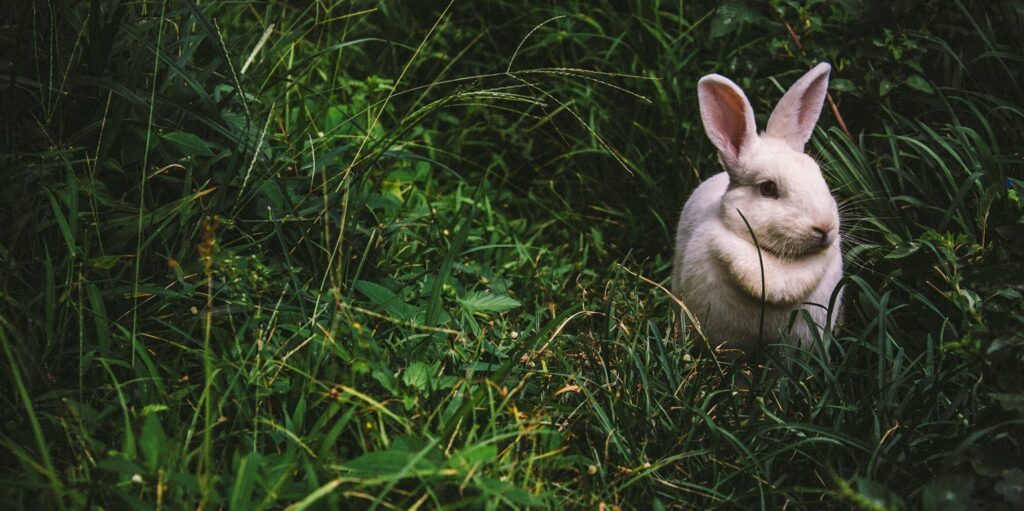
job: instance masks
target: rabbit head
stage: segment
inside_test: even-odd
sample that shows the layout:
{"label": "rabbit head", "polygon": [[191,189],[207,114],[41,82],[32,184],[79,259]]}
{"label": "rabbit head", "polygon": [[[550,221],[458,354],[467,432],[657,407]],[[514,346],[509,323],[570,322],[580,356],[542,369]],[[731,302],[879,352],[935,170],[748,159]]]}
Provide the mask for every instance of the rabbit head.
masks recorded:
{"label": "rabbit head", "polygon": [[830,65],[822,62],[810,70],[786,92],[773,111],[763,134],[757,134],[753,110],[743,91],[728,78],[715,74],[703,77],[697,85],[701,116],[707,135],[718,150],[720,159],[729,177],[729,184],[722,198],[720,215],[724,227],[744,238],[749,238],[748,228],[740,213],[746,218],[762,250],[781,259],[798,259],[825,251],[838,240],[839,220],[837,206],[815,160],[803,152],[820,114],[826,94]]}

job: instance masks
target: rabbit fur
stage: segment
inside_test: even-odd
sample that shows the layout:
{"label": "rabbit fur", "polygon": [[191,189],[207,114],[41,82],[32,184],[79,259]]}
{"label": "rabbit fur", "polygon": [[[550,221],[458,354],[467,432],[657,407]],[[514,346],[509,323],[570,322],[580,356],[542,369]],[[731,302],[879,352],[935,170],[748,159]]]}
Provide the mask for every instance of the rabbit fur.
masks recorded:
{"label": "rabbit fur", "polygon": [[[679,219],[675,249],[672,288],[701,326],[710,343],[747,351],[760,348],[759,342],[773,342],[794,320],[788,337],[806,346],[813,340],[812,329],[833,328],[842,302],[841,292],[837,297],[830,317],[826,308],[843,272],[838,208],[815,160],[803,152],[820,114],[827,88],[830,65],[822,62],[810,70],[789,89],[772,112],[765,133],[757,135],[752,107],[741,89],[730,80],[715,73],[702,78],[697,85],[701,116],[707,135],[718,150],[724,170],[701,183],[686,202]],[[762,302],[762,272],[757,250],[749,232],[754,231],[763,263],[765,296],[763,337],[759,339]],[[810,315],[810,325],[803,314],[792,314],[802,309]],[[750,223],[749,231],[739,212]]]}

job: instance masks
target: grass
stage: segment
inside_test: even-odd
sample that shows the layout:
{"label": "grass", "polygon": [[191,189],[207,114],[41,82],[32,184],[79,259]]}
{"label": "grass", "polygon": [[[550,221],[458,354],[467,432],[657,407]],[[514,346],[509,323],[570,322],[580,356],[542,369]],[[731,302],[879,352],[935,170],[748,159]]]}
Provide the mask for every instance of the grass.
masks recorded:
{"label": "grass", "polygon": [[[1024,351],[1022,291],[1024,80],[1019,52],[1024,14],[1014,2],[813,3],[523,2],[470,3],[102,1],[31,1],[2,7],[0,199],[0,341],[3,345],[0,491],[8,508],[266,509],[582,508],[1015,509],[1024,503]],[[844,211],[848,303],[841,330],[805,352],[779,342],[756,360],[744,361],[702,350],[702,339],[667,292],[675,218],[689,191],[719,168],[697,118],[696,80],[713,71],[735,78],[762,113],[801,72],[823,58],[833,61],[832,93],[839,117],[827,108],[812,144]]]}

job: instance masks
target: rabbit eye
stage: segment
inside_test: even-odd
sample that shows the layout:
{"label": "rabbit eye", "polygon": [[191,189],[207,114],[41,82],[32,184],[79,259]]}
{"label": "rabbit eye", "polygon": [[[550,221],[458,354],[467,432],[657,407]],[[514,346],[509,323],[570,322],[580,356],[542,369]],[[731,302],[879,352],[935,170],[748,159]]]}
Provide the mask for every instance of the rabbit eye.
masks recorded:
{"label": "rabbit eye", "polygon": [[779,197],[777,187],[774,181],[763,181],[759,186],[759,190],[763,197],[777,198]]}

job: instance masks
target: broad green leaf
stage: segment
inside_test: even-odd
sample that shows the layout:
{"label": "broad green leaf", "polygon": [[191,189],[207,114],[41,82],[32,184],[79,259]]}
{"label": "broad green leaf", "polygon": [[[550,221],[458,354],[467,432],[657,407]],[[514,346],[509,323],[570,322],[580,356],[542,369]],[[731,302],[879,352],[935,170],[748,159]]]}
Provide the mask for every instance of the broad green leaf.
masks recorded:
{"label": "broad green leaf", "polygon": [[1009,411],[1024,412],[1024,394],[1004,393],[991,393],[990,397],[994,398],[1004,410]]}
{"label": "broad green leaf", "polygon": [[467,447],[455,453],[452,461],[456,461],[467,466],[471,466],[478,463],[487,463],[497,459],[497,446],[492,443],[486,444],[478,444]]}
{"label": "broad green leaf", "polygon": [[160,455],[167,441],[166,435],[159,421],[158,414],[150,414],[145,417],[141,434],[139,438],[140,449],[147,465],[151,469],[156,469],[158,466]]}
{"label": "broad green leaf", "polygon": [[934,89],[928,81],[921,76],[916,74],[914,74],[907,78],[905,83],[909,86],[924,93],[929,94],[934,94]]}
{"label": "broad green leaf", "polygon": [[367,281],[355,281],[355,289],[367,296],[370,300],[379,305],[383,303],[386,303],[397,298],[394,292],[378,284]]}
{"label": "broad green leaf", "polygon": [[743,25],[749,23],[757,21],[761,18],[756,9],[750,6],[745,2],[738,0],[731,0],[722,3],[717,9],[716,13],[711,23],[710,34],[711,38],[718,38],[727,35]]}
{"label": "broad green leaf", "polygon": [[381,477],[385,476],[408,477],[416,475],[410,472],[415,472],[422,476],[424,471],[428,472],[439,468],[438,461],[439,453],[429,451],[437,447],[431,447],[425,442],[418,439],[406,437],[398,437],[392,443],[387,450],[371,452],[345,463],[341,466],[351,471],[353,477]]}
{"label": "broad green leaf", "polygon": [[418,390],[423,391],[428,389],[430,378],[433,376],[434,370],[431,366],[423,362],[414,362],[405,369],[402,378],[404,383],[409,386]]}
{"label": "broad green leaf", "polygon": [[162,138],[170,143],[178,149],[185,156],[212,156],[213,152],[208,144],[199,137],[192,133],[181,131],[176,131],[162,135]]}
{"label": "broad green leaf", "polygon": [[917,252],[921,247],[921,243],[916,241],[906,241],[895,247],[890,253],[885,255],[885,259],[901,259],[909,256]]}
{"label": "broad green leaf", "polygon": [[377,305],[382,307],[386,313],[398,319],[409,321],[413,320],[416,315],[418,308],[406,303],[395,293],[383,286],[372,282],[359,280],[354,284],[355,288]]}
{"label": "broad green leaf", "polygon": [[829,83],[829,89],[832,90],[842,92],[855,91],[856,87],[853,81],[846,79],[832,79]]}
{"label": "broad green leaf", "polygon": [[398,392],[397,384],[397,380],[391,371],[374,362],[371,365],[371,376],[386,390],[393,395]]}
{"label": "broad green leaf", "polygon": [[254,452],[242,457],[239,461],[230,497],[229,509],[233,511],[252,508],[251,497],[256,481],[256,474],[261,462],[261,457],[259,453]]}
{"label": "broad green leaf", "polygon": [[487,494],[496,495],[500,495],[511,503],[523,506],[538,506],[544,502],[541,499],[532,495],[523,489],[513,486],[507,482],[487,477],[480,477],[478,480],[479,488]]}
{"label": "broad green leaf", "polygon": [[890,80],[886,79],[882,79],[879,85],[879,95],[884,97],[896,86]]}
{"label": "broad green leaf", "polygon": [[472,311],[481,312],[501,312],[516,308],[522,305],[520,302],[506,295],[491,293],[474,291],[467,294],[458,300],[460,304]]}

